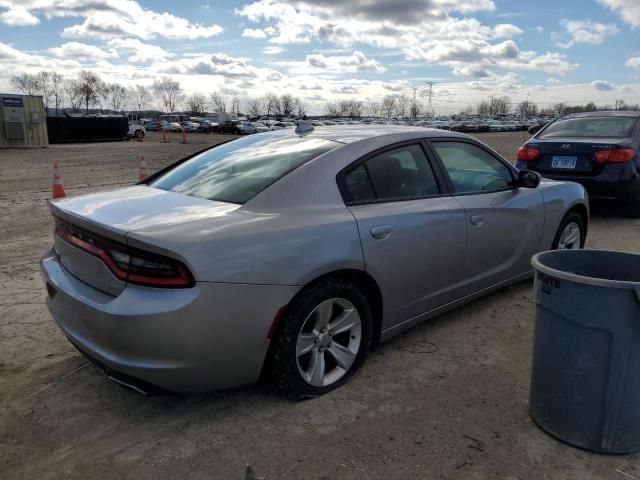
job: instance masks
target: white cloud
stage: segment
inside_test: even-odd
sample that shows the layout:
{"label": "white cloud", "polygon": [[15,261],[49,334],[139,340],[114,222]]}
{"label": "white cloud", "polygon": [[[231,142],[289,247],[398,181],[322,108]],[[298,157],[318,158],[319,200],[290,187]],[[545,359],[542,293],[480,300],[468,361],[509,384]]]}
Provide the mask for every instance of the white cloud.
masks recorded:
{"label": "white cloud", "polygon": [[569,48],[575,44],[582,43],[597,45],[602,44],[607,36],[615,35],[619,33],[617,26],[613,24],[606,24],[594,22],[587,20],[570,20],[564,19],[559,22],[565,29],[570,39],[564,42],[558,42],[557,45],[562,48]]}
{"label": "white cloud", "polygon": [[462,2],[455,0],[403,0],[399,2],[390,2],[386,0],[368,0],[364,2],[346,2],[342,0],[257,0],[236,10],[237,14],[246,17],[249,21],[263,25],[267,22],[274,32],[268,41],[273,44],[309,43],[313,40],[331,43],[340,48],[346,48],[358,44],[399,51],[411,62],[422,62],[447,65],[455,75],[484,78],[495,75],[497,71],[506,69],[535,70],[563,74],[576,67],[564,57],[556,53],[538,55],[534,52],[522,52],[511,38],[523,33],[519,27],[509,24],[499,24],[492,27],[481,23],[478,19],[453,17],[449,13],[456,12],[468,13],[482,10],[491,11],[496,8],[493,1],[477,0]]}
{"label": "white cloud", "polygon": [[359,89],[356,87],[352,85],[344,84],[345,85],[341,85],[334,87],[331,91],[334,93],[342,95],[346,94],[350,95],[354,95],[359,93]]}
{"label": "white cloud", "polygon": [[472,81],[467,84],[467,87],[472,90],[490,90],[490,88],[477,81]]}
{"label": "white cloud", "polygon": [[623,19],[634,28],[640,26],[640,2],[637,0],[598,0],[600,4],[601,4],[620,14]]}
{"label": "white cloud", "polygon": [[562,82],[560,80],[554,77],[550,77],[546,79],[546,81],[548,84],[555,85],[559,84]]}
{"label": "white cloud", "polygon": [[79,59],[86,60],[111,58],[118,57],[118,52],[112,49],[108,51],[104,49],[95,46],[77,42],[68,42],[56,47],[48,49],[56,57],[68,59]]}
{"label": "white cloud", "polygon": [[263,48],[262,52],[266,55],[276,55],[284,51],[284,48],[277,46],[267,46]]}
{"label": "white cloud", "polygon": [[614,89],[614,84],[608,81],[604,80],[596,80],[591,82],[591,86],[596,90],[601,91],[610,91]]}
{"label": "white cloud", "polygon": [[640,70],[640,56],[636,57],[632,57],[627,60],[625,64],[627,67],[632,68],[638,70]]}
{"label": "white cloud", "polygon": [[386,68],[376,60],[367,58],[361,51],[355,51],[352,55],[346,56],[326,56],[322,53],[316,54],[311,54],[306,56],[306,62],[309,66],[326,70],[341,72],[372,71],[379,73],[386,71]]}
{"label": "white cloud", "polygon": [[38,18],[32,14],[22,6],[0,1],[0,8],[4,7],[9,9],[0,13],[0,22],[1,22],[9,26],[31,26],[39,24],[40,22]]}
{"label": "white cloud", "polygon": [[108,45],[112,46],[118,51],[126,52],[131,55],[126,59],[130,62],[147,64],[163,60],[173,56],[173,54],[156,45],[146,44],[135,38],[115,38],[108,41]]}
{"label": "white cloud", "polygon": [[38,16],[51,17],[75,17],[85,19],[80,23],[63,28],[62,36],[68,38],[91,38],[108,39],[116,37],[135,36],[144,39],[151,39],[159,36],[172,39],[186,39],[207,38],[217,35],[223,31],[222,26],[195,24],[184,18],[165,12],[160,13],[152,10],[144,9],[136,0],[0,0],[0,8],[7,8],[7,11],[2,13],[2,21],[7,23],[6,15],[18,15],[22,20],[24,25],[33,25],[39,21]]}
{"label": "white cloud", "polygon": [[514,25],[510,24],[499,24],[494,27],[494,33],[493,38],[511,38],[518,35],[522,34],[524,32],[520,28]]}
{"label": "white cloud", "polygon": [[153,71],[163,74],[190,75],[207,75],[224,77],[230,79],[238,79],[244,81],[254,79],[273,82],[281,80],[283,77],[279,71],[268,68],[261,68],[250,64],[246,59],[230,56],[223,53],[214,53],[181,58],[179,59],[155,63],[150,66]]}
{"label": "white cloud", "polygon": [[544,27],[540,26],[536,26],[535,28],[536,28],[537,33],[541,33],[544,32]]}
{"label": "white cloud", "polygon": [[268,36],[267,35],[264,30],[258,29],[247,28],[246,30],[245,28],[242,34],[242,37],[248,38],[259,39],[264,39]]}

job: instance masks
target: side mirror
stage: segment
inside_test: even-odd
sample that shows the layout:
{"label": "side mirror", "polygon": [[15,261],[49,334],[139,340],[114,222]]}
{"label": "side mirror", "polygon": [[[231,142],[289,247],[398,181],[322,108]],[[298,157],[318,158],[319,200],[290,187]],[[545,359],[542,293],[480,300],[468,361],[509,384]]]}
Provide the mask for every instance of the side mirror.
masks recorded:
{"label": "side mirror", "polygon": [[542,127],[542,125],[535,125],[528,128],[528,132],[533,135],[537,133]]}
{"label": "side mirror", "polygon": [[539,186],[542,177],[539,173],[532,171],[525,170],[519,172],[518,183],[520,187],[529,188],[536,188]]}

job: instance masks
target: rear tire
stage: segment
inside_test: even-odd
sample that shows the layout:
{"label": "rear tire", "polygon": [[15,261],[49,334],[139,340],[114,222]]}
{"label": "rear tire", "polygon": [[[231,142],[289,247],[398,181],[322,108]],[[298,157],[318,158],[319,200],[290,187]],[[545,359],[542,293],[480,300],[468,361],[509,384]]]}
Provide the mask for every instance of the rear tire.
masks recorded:
{"label": "rear tire", "polygon": [[627,215],[628,216],[632,218],[640,218],[640,200],[639,198],[636,202],[631,204],[627,205],[625,211]]}
{"label": "rear tire", "polygon": [[563,219],[558,229],[551,248],[552,250],[567,249],[582,249],[584,246],[586,238],[586,227],[582,216],[578,213],[574,211],[570,211]]}
{"label": "rear tire", "polygon": [[341,386],[352,377],[364,362],[369,350],[372,336],[372,313],[366,297],[356,285],[348,281],[333,278],[325,280],[307,288],[291,302],[280,321],[277,333],[270,348],[270,374],[278,389],[290,398],[298,400],[320,396]]}

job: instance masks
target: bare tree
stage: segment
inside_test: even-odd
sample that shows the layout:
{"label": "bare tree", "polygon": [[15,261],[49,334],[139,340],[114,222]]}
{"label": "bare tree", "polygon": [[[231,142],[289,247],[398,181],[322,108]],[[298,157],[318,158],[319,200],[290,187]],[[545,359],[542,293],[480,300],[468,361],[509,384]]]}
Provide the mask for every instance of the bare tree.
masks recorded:
{"label": "bare tree", "polygon": [[79,83],[77,79],[69,79],[64,82],[64,91],[68,98],[73,112],[79,112],[82,105],[82,95],[80,91]]}
{"label": "bare tree", "polygon": [[42,96],[44,105],[47,110],[49,107],[51,89],[50,82],[50,72],[46,71],[42,71],[35,74],[35,78],[36,94]]}
{"label": "bare tree", "polygon": [[240,112],[240,99],[238,96],[234,96],[231,101],[231,112],[234,113],[239,114]]}
{"label": "bare tree", "polygon": [[567,104],[563,102],[559,102],[554,105],[553,110],[555,114],[559,115],[563,115],[567,112],[568,106]]}
{"label": "bare tree", "polygon": [[408,108],[410,103],[409,98],[404,94],[402,94],[397,97],[396,102],[396,115],[398,118],[402,118],[406,117]]}
{"label": "bare tree", "polygon": [[210,94],[210,102],[211,106],[214,111],[219,113],[226,112],[227,105],[226,104],[226,100],[218,94],[214,92]]}
{"label": "bare tree", "polygon": [[528,101],[522,101],[516,106],[515,110],[518,115],[522,117],[531,117],[536,115],[538,111],[538,107],[535,103]]}
{"label": "bare tree", "polygon": [[474,111],[474,110],[473,106],[469,105],[468,105],[458,114],[463,117],[468,117],[473,115]]}
{"label": "bare tree", "polygon": [[11,86],[20,92],[26,95],[36,95],[38,90],[38,84],[37,77],[34,75],[26,73],[24,73],[11,77],[10,82]]}
{"label": "bare tree", "polygon": [[306,104],[298,97],[297,96],[294,100],[294,110],[296,117],[302,117],[306,116],[307,108]]}
{"label": "bare tree", "polygon": [[619,99],[615,101],[615,110],[627,110],[628,108],[628,106],[624,100],[620,99]]}
{"label": "bare tree", "polygon": [[137,109],[139,116],[142,118],[145,107],[149,100],[149,92],[147,88],[143,85],[136,85],[131,92],[132,100],[134,104]]}
{"label": "bare tree", "polygon": [[272,93],[268,93],[264,98],[263,101],[264,106],[264,110],[267,116],[274,115],[280,115],[280,102],[278,96]]}
{"label": "bare tree", "polygon": [[104,97],[108,102],[108,106],[115,112],[122,112],[124,108],[126,101],[127,97],[127,93],[126,88],[119,84],[115,83],[105,85],[104,92]]}
{"label": "bare tree", "polygon": [[98,103],[105,89],[105,85],[96,73],[91,71],[82,70],[79,74],[77,81],[77,88],[83,104],[85,105],[85,113],[88,114],[90,105],[94,105]]}
{"label": "bare tree", "polygon": [[50,72],[49,76],[50,86],[50,94],[53,98],[56,116],[58,115],[58,111],[62,104],[65,88],[64,76],[56,72]]}
{"label": "bare tree", "polygon": [[181,101],[183,97],[183,92],[179,81],[177,81],[165,76],[160,78],[159,80],[155,80],[152,87],[155,94],[160,97],[167,113],[175,112],[177,103]]}
{"label": "bare tree", "polygon": [[486,117],[490,115],[491,113],[491,108],[489,102],[485,101],[481,101],[476,107],[476,111],[479,117]]}
{"label": "bare tree", "polygon": [[379,103],[373,102],[366,102],[363,106],[363,114],[369,117],[379,117],[380,115],[381,110],[381,106]]}
{"label": "bare tree", "polygon": [[207,106],[207,100],[205,95],[199,92],[195,92],[187,98],[186,103],[186,107],[190,114],[195,115],[201,115],[205,113]]}
{"label": "bare tree", "polygon": [[293,95],[287,94],[281,95],[279,100],[280,110],[280,114],[286,117],[289,117],[294,113],[295,101]]}
{"label": "bare tree", "polygon": [[388,118],[393,117],[394,113],[396,109],[396,98],[392,96],[385,96],[382,101],[381,110],[383,115]]}
{"label": "bare tree", "polygon": [[332,117],[337,117],[341,116],[341,113],[339,104],[335,103],[326,103],[325,108],[327,116]]}
{"label": "bare tree", "polygon": [[507,115],[511,110],[512,102],[510,97],[506,96],[497,97],[491,96],[489,101],[490,109],[490,115],[494,116]]}
{"label": "bare tree", "polygon": [[262,109],[262,102],[258,99],[251,98],[246,101],[245,105],[245,109],[248,116],[253,117],[257,117],[261,115]]}
{"label": "bare tree", "polygon": [[415,92],[411,100],[409,107],[409,114],[414,120],[421,114],[422,110],[422,106],[420,102],[417,98]]}
{"label": "bare tree", "polygon": [[344,109],[344,113],[349,117],[354,118],[360,118],[362,114],[363,102],[353,99],[341,102],[341,109]]}

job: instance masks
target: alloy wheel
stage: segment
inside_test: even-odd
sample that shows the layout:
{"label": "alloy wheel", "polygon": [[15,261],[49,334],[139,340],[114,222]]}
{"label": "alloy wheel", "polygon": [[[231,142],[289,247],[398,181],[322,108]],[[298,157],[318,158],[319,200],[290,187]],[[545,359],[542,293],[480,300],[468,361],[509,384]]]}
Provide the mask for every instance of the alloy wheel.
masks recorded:
{"label": "alloy wheel", "polygon": [[351,302],[343,298],[332,298],[324,301],[315,307],[305,320],[299,333],[296,343],[296,360],[299,373],[306,382],[315,387],[325,387],[334,383],[344,376],[352,366],[357,356],[362,339],[362,322],[358,311]]}
{"label": "alloy wheel", "polygon": [[558,244],[558,250],[567,249],[576,249],[580,248],[581,240],[581,235],[580,226],[575,222],[571,222],[566,225],[561,234]]}

